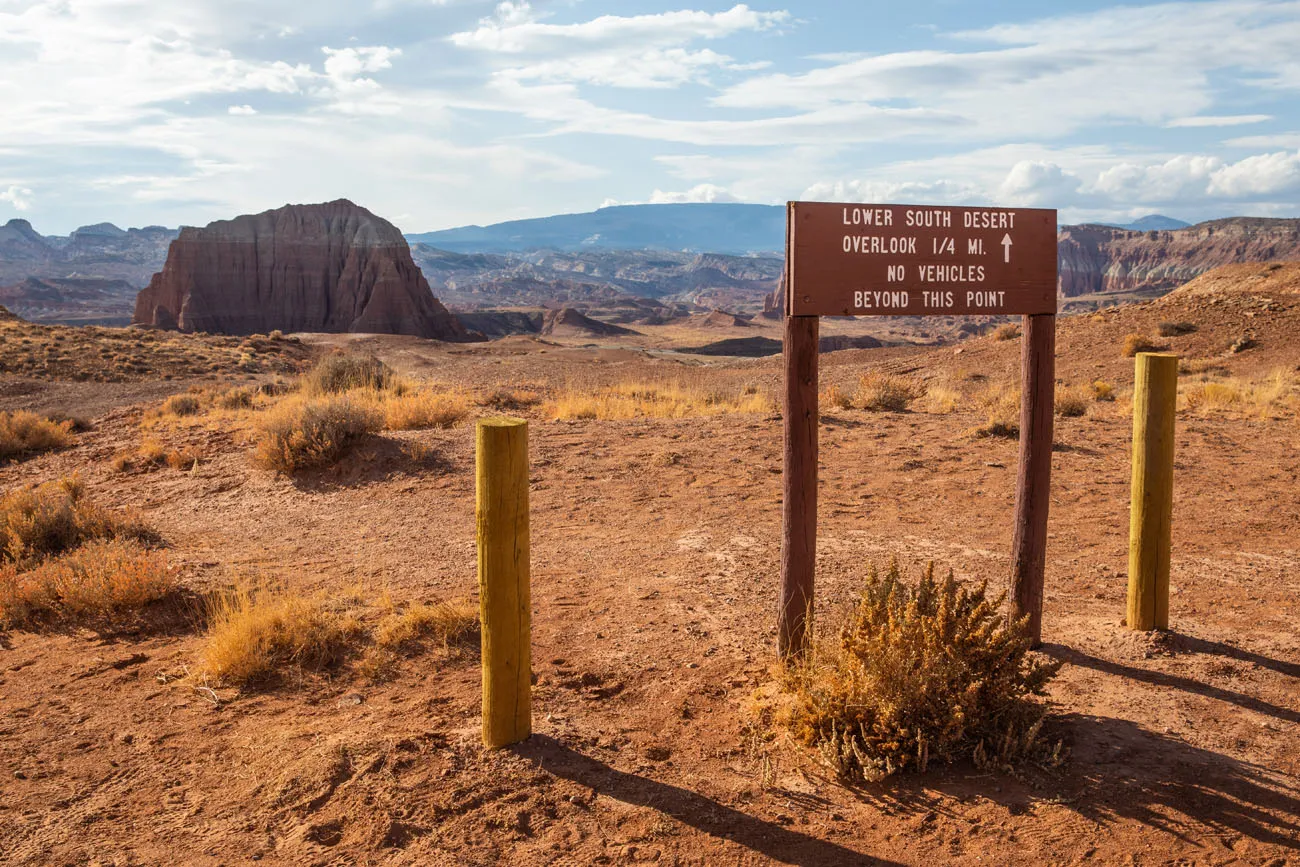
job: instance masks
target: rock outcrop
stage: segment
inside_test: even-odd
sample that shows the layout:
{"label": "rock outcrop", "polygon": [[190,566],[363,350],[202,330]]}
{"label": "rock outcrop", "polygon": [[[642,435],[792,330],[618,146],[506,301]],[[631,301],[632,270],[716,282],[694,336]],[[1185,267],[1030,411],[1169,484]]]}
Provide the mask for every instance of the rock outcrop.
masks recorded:
{"label": "rock outcrop", "polygon": [[1226,264],[1300,258],[1300,219],[1233,218],[1206,222],[1183,229],[1141,232],[1096,225],[1067,226],[1058,235],[1058,283],[1061,295],[1067,298],[1083,295],[1140,292],[1154,295],[1188,282],[1210,270]]}
{"label": "rock outcrop", "polygon": [[426,280],[412,260],[408,245],[397,227],[348,200],[316,205],[295,205],[209,224],[206,228],[184,228],[169,249],[166,263],[137,298],[133,322],[147,326],[229,334],[265,333],[271,330],[402,334],[453,341],[471,340],[463,325],[434,297]]}
{"label": "rock outcrop", "polygon": [[635,330],[597,320],[587,316],[574,308],[566,307],[558,310],[548,310],[544,313],[540,328],[540,334],[551,336],[599,336],[632,335],[639,334]]}
{"label": "rock outcrop", "polygon": [[29,277],[11,286],[0,286],[0,301],[27,321],[39,323],[91,325],[126,325],[131,321],[130,311],[139,289],[125,280],[94,278],[45,278]]}

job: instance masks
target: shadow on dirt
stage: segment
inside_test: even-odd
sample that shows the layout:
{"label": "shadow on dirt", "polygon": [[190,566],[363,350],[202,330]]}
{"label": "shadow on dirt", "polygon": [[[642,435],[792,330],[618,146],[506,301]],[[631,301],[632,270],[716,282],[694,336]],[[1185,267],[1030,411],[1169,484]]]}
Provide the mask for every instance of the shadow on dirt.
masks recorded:
{"label": "shadow on dirt", "polygon": [[690,790],[617,770],[595,759],[575,751],[546,735],[535,735],[524,743],[512,748],[516,754],[538,762],[542,769],[554,775],[589,787],[599,794],[625,803],[654,809],[710,836],[735,843],[781,863],[804,865],[891,865],[897,862],[874,858],[854,849],[804,834],[731,808]]}
{"label": "shadow on dirt", "polygon": [[[1043,652],[1066,663],[1149,684],[1186,691],[1239,706],[1293,724],[1300,723],[1300,712],[1275,705],[1252,696],[1228,690],[1186,677],[1137,667],[1099,658],[1065,646],[1049,644],[1042,647]],[[1180,643],[1193,653],[1203,652],[1251,661],[1285,674],[1296,676],[1297,666],[1278,660],[1274,660],[1241,651],[1222,644],[1177,635],[1172,648],[1176,653]]]}
{"label": "shadow on dirt", "polygon": [[340,461],[332,467],[299,471],[291,477],[294,486],[301,491],[318,493],[350,488],[358,488],[403,477],[416,478],[429,475],[441,475],[454,471],[454,464],[436,447],[415,439],[400,439],[372,434],[358,444]]}

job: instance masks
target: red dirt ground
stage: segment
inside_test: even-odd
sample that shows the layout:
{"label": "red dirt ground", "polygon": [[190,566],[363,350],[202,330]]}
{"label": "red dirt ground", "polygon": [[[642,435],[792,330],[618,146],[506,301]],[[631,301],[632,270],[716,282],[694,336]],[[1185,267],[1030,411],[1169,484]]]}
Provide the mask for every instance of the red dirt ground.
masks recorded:
{"label": "red dirt ground", "polygon": [[[554,422],[531,410],[535,736],[520,747],[488,754],[478,747],[478,657],[439,653],[407,660],[395,681],[377,684],[347,670],[248,693],[219,688],[215,707],[184,675],[198,660],[202,638],[186,621],[108,635],[79,630],[0,635],[0,860],[14,864],[709,864],[1300,864],[1300,497],[1300,422],[1179,413],[1170,634],[1156,639],[1123,628],[1127,554],[1129,421],[1119,404],[1057,423],[1043,652],[1067,662],[1051,690],[1057,714],[1050,733],[1070,749],[1065,767],[989,774],[964,763],[855,788],[836,782],[797,744],[753,730],[752,694],[771,680],[780,504],[780,423],[776,416]],[[112,473],[108,458],[139,443],[140,413],[185,383],[80,384],[11,379],[0,393],[0,409],[35,406],[90,413],[95,425],[73,449],[0,468],[3,488],[79,471],[98,501],[137,508],[163,533],[186,584],[198,592],[252,574],[279,577],[307,591],[388,590],[399,600],[475,596],[472,427],[384,435],[363,446],[343,470],[292,482],[250,465],[247,446],[218,425],[163,431],[165,443],[198,445],[205,456],[194,472]],[[851,595],[869,562],[938,560],[966,579],[1006,580],[1017,445],[967,434],[984,416],[968,402],[952,415],[831,411],[823,418],[818,590],[822,623]],[[1059,344],[1062,383],[1131,382],[1131,361],[1118,353],[1124,334],[1190,318],[1201,330],[1170,341],[1184,354],[1207,357],[1251,329],[1260,345],[1222,362],[1242,376],[1300,362],[1300,265],[1248,292],[1189,293],[1093,318],[1063,319]],[[565,347],[518,339],[463,349],[404,339],[357,340],[412,375],[476,388],[666,377],[774,387],[778,360],[726,361],[703,367],[629,350]],[[823,357],[824,381],[848,383],[873,365],[926,377],[1008,376],[1019,344],[984,338],[955,348],[842,352]],[[433,457],[416,463],[397,445],[407,439],[430,446]]]}

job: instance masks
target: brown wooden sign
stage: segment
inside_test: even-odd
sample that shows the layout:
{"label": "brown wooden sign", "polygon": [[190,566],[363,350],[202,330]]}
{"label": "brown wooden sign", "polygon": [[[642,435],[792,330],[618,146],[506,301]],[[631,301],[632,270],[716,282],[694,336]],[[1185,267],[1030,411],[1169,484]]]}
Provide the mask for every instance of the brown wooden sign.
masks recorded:
{"label": "brown wooden sign", "polygon": [[1020,438],[1010,582],[1010,612],[1015,619],[1027,615],[1033,645],[1040,643],[1053,435],[1057,259],[1056,210],[790,202],[788,206],[783,425],[784,443],[782,538],[777,640],[779,656],[785,661],[807,652],[814,604],[818,470],[818,354],[820,315],[921,315],[1022,314]]}
{"label": "brown wooden sign", "polygon": [[1057,211],[1049,209],[1024,209],[791,202],[788,206],[786,314],[796,316],[849,315],[882,315],[1055,314],[1057,310]]}

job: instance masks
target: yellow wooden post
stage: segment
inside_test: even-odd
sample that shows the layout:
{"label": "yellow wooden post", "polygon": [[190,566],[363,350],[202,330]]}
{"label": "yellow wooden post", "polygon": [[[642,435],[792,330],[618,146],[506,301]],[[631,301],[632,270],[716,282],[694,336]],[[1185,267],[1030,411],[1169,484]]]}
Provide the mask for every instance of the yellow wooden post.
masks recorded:
{"label": "yellow wooden post", "polygon": [[1136,357],[1135,389],[1133,403],[1133,443],[1127,625],[1134,630],[1168,629],[1173,485],[1174,426],[1177,390],[1177,355],[1164,353],[1139,353]]}
{"label": "yellow wooden post", "polygon": [[498,748],[527,739],[531,734],[530,561],[527,422],[521,419],[493,418],[480,420],[477,426],[477,472],[476,476],[478,572],[481,607],[482,690],[482,736],[485,747]]}

